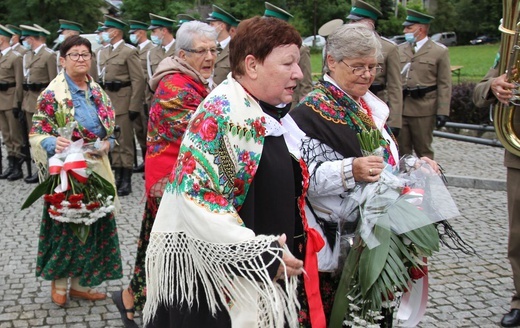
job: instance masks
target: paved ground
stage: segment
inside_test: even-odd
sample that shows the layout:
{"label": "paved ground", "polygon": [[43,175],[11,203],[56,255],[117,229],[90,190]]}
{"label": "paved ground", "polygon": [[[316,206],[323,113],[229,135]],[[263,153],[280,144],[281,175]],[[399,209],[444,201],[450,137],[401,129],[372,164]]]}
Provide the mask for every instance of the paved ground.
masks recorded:
{"label": "paved ground", "polygon": [[[466,181],[492,180],[497,183],[485,184],[486,189],[449,187],[462,215],[451,222],[463,238],[474,246],[481,257],[469,257],[444,248],[430,260],[430,297],[426,315],[419,327],[496,327],[503,313],[507,312],[513,288],[509,264],[506,258],[507,235],[506,194],[502,189],[506,169],[502,166],[503,150],[496,148],[443,139],[435,139],[436,159],[444,168],[451,181],[460,181],[454,178],[464,177]],[[0,180],[0,207],[2,224],[0,230],[0,328],[15,327],[50,327],[54,328],[71,327],[91,328],[98,327],[122,327],[117,310],[110,300],[94,302],[70,300],[64,308],[59,308],[50,301],[50,282],[34,277],[35,259],[41,204],[20,212],[21,204],[33,187],[20,181],[12,182]],[[105,283],[99,289],[110,293],[127,285],[133,263],[142,212],[144,207],[142,174],[133,175],[133,194],[122,199],[123,214],[118,218],[118,224],[125,275],[124,279]]]}

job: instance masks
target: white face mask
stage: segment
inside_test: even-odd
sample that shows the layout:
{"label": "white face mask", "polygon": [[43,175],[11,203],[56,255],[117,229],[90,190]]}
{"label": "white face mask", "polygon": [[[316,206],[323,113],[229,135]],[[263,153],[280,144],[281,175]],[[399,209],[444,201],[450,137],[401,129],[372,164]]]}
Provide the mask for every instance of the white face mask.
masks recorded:
{"label": "white face mask", "polygon": [[13,46],[14,43],[12,39],[10,39],[9,44],[11,46]]}
{"label": "white face mask", "polygon": [[133,44],[137,44],[138,43],[138,39],[136,35],[134,34],[130,34],[129,38],[131,43]]}
{"label": "white face mask", "polygon": [[58,36],[58,43],[62,43],[64,42],[66,38],[65,35],[61,34]]}
{"label": "white face mask", "polygon": [[22,43],[23,47],[28,50],[31,50],[32,47],[31,46],[28,42],[29,41],[23,40]]}

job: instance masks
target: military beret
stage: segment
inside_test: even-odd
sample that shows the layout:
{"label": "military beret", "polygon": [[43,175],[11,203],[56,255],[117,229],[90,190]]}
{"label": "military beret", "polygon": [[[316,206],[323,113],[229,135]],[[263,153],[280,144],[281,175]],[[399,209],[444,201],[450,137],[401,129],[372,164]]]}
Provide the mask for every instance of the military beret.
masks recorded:
{"label": "military beret", "polygon": [[148,24],[140,21],[132,20],[127,21],[130,23],[130,28],[129,33],[133,33],[137,30],[147,30],[149,26]]}
{"label": "military beret", "polygon": [[10,38],[14,33],[11,30],[4,26],[0,24],[0,35],[5,36]]}
{"label": "military beret", "polygon": [[371,19],[376,21],[383,16],[380,10],[369,4],[361,0],[357,0],[353,5],[351,9],[350,14],[346,18],[355,21],[367,18]]}
{"label": "military beret", "polygon": [[293,15],[286,11],[276,6],[275,6],[268,2],[265,2],[265,7],[264,16],[267,17],[273,17],[281,19],[285,21],[288,21],[291,17],[292,19]]}
{"label": "military beret", "polygon": [[238,26],[239,21],[232,15],[227,12],[221,8],[215,5],[213,5],[213,10],[212,12],[206,20],[209,21],[221,21],[232,26]]}
{"label": "military beret", "polygon": [[59,30],[56,32],[60,33],[64,30],[70,30],[77,31],[81,33],[83,32],[82,30],[83,26],[82,24],[75,22],[67,20],[61,19],[59,19],[59,24],[60,22]]}
{"label": "military beret", "polygon": [[20,28],[16,26],[11,24],[7,24],[6,27],[11,31],[12,31],[13,34],[18,35],[22,35],[22,31],[21,28]]}
{"label": "military beret", "polygon": [[185,14],[179,14],[176,16],[177,20],[177,26],[181,26],[183,23],[196,20],[195,18],[189,15]]}
{"label": "military beret", "polygon": [[153,14],[149,12],[150,21],[151,19],[151,24],[148,29],[151,30],[162,27],[172,27],[175,23],[175,21],[171,19]]}
{"label": "military beret", "polygon": [[405,26],[409,26],[415,24],[430,24],[431,20],[435,19],[434,18],[434,17],[414,10],[408,9],[407,10],[407,15],[405,21],[402,25]]}
{"label": "military beret", "polygon": [[105,19],[104,26],[107,28],[115,28],[120,30],[124,30],[125,27],[129,25],[127,24],[121,20],[114,17],[108,15],[104,15]]}

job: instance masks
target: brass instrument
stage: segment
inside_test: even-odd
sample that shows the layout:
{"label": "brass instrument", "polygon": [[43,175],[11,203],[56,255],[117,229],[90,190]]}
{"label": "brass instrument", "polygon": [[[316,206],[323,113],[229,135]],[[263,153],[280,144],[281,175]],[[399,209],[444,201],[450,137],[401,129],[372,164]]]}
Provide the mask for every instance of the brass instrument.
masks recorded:
{"label": "brass instrument", "polygon": [[502,33],[500,53],[501,55],[499,69],[499,75],[506,73],[507,80],[517,86],[513,91],[513,96],[508,105],[499,102],[495,107],[494,114],[494,124],[496,133],[498,138],[506,149],[513,154],[520,157],[520,137],[514,129],[514,121],[515,107],[520,105],[520,94],[519,90],[520,84],[520,41],[519,37],[520,31],[520,5],[518,0],[503,0],[503,17],[499,29]]}

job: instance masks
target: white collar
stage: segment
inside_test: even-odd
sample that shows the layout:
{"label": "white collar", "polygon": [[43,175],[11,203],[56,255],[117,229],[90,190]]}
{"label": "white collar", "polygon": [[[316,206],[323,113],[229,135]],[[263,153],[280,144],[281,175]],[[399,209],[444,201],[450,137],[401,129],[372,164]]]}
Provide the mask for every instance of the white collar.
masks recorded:
{"label": "white collar", "polygon": [[146,40],[138,45],[141,51],[145,46],[147,46],[147,44],[151,42],[150,40],[146,39]]}
{"label": "white collar", "polygon": [[120,44],[124,43],[124,40],[122,39],[120,40],[114,44],[112,46],[113,50],[117,49],[117,46],[118,48]]}

